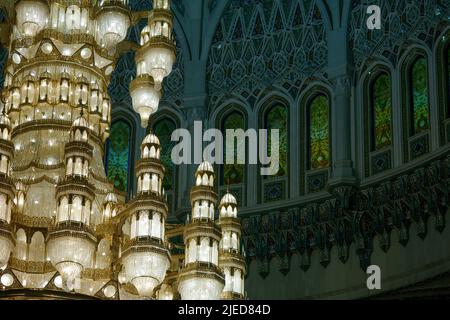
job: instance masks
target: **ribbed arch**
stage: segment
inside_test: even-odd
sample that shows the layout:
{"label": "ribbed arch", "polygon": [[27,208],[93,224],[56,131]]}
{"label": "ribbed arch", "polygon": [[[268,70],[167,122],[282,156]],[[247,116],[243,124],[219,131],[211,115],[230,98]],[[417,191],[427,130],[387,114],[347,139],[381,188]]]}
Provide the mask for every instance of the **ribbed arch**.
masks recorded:
{"label": "ribbed arch", "polygon": [[223,103],[224,98],[230,94],[241,97],[252,105],[257,101],[259,94],[271,84],[276,87],[281,87],[288,91],[295,97],[300,90],[301,80],[313,75],[320,78],[324,77],[324,68],[328,62],[326,22],[322,18],[323,2],[318,0],[306,1],[286,1],[276,0],[265,3],[258,1],[237,1],[233,0],[225,11],[215,31],[208,59],[207,76],[210,105],[217,106]]}

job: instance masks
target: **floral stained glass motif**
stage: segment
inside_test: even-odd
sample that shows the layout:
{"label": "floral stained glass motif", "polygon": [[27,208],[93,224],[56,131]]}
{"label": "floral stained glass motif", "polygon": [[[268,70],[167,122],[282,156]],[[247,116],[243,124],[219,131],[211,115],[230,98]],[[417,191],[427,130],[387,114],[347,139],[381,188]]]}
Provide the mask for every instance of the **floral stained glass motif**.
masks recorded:
{"label": "floral stained glass motif", "polygon": [[328,167],[330,162],[329,133],[329,105],[327,97],[320,95],[311,102],[309,113],[310,154],[310,163],[311,169],[319,169]]}
{"label": "floral stained glass motif", "polygon": [[[237,154],[238,150],[241,146],[245,147],[245,141],[235,141],[234,148],[235,159],[235,164],[226,164],[223,166],[222,179],[222,185],[229,184],[240,184],[244,182],[244,165],[236,163],[237,161]],[[235,130],[240,129],[245,130],[244,118],[241,113],[234,112],[226,117],[224,121],[222,127],[225,134],[226,134],[226,130],[231,129]],[[226,159],[226,148],[224,148],[224,159]]]}
{"label": "floral stained glass motif", "polygon": [[392,144],[392,123],[391,119],[392,111],[391,84],[391,79],[389,75],[385,74],[381,74],[375,81],[372,90],[372,101],[374,145],[375,151]]}
{"label": "floral stained glass motif", "polygon": [[108,179],[113,183],[115,188],[120,191],[126,192],[128,188],[129,169],[130,161],[130,156],[131,144],[130,146],[131,131],[130,126],[126,123],[122,121],[118,121],[112,125],[108,151],[107,165]]}
{"label": "floral stained glass motif", "polygon": [[168,119],[165,119],[158,122],[154,127],[154,132],[159,139],[161,144],[161,160],[166,169],[164,178],[163,183],[163,188],[167,191],[173,190],[174,169],[174,165],[171,158],[172,149],[176,144],[176,142],[172,142],[171,139],[172,133],[176,130],[176,126],[174,122]]}
{"label": "floral stained glass motif", "polygon": [[281,105],[274,105],[269,111],[266,115],[266,125],[265,127],[268,131],[268,155],[271,156],[272,155],[271,148],[271,130],[278,129],[279,131],[279,170],[276,176],[280,177],[285,176],[288,174],[288,120],[288,112],[287,108]]}
{"label": "floral stained glass motif", "polygon": [[429,129],[429,110],[428,85],[427,64],[425,58],[421,58],[416,61],[412,67],[411,76],[411,80],[412,108],[413,130],[413,134],[418,134],[428,129]]}

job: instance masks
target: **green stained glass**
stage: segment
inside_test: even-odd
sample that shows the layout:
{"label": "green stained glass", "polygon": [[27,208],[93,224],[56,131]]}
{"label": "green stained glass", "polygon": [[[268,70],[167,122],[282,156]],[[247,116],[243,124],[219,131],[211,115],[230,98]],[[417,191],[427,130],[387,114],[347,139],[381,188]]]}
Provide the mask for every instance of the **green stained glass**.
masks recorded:
{"label": "green stained glass", "polygon": [[384,147],[392,144],[392,124],[391,120],[392,110],[391,85],[391,78],[386,74],[381,74],[376,80],[373,87],[373,118],[374,138],[375,150],[378,150]]}
{"label": "green stained glass", "polygon": [[317,169],[329,167],[330,156],[329,143],[329,105],[327,97],[320,95],[311,102],[310,109],[309,129],[310,139],[310,157],[311,169]]}
{"label": "green stained glass", "polygon": [[288,173],[288,112],[287,108],[281,105],[276,105],[272,107],[266,115],[266,129],[268,129],[268,138],[269,142],[268,147],[268,155],[271,156],[271,135],[270,130],[277,129],[279,130],[279,170],[277,176],[286,176]]}
{"label": "green stained glass", "polygon": [[[244,182],[244,165],[240,164],[225,164],[223,167],[222,184],[240,184]],[[239,113],[235,112],[226,117],[226,118],[223,122],[223,130],[226,134],[226,129],[240,129],[245,130],[245,126],[244,117]],[[237,157],[238,147],[240,143],[245,145],[245,141],[235,141],[234,150],[235,158],[235,162],[237,161]],[[224,148],[224,159],[226,159],[226,148]]]}
{"label": "green stained glass", "polygon": [[120,121],[113,124],[111,128],[111,133],[108,152],[108,164],[107,162],[108,179],[113,183],[115,188],[120,191],[126,192],[128,187],[130,148],[130,144],[131,130],[128,124],[122,121]]}
{"label": "green stained glass", "polygon": [[171,141],[172,133],[176,130],[176,126],[174,122],[165,118],[164,120],[158,122],[154,127],[154,132],[158,137],[160,141],[162,150],[161,151],[161,160],[166,169],[164,178],[163,182],[163,186],[165,190],[173,190],[174,166],[171,157],[172,150],[176,143]]}
{"label": "green stained glass", "polygon": [[414,135],[415,134],[421,133],[429,128],[429,109],[428,86],[427,66],[426,59],[420,57],[414,64],[412,68],[411,78],[412,92],[412,107]]}

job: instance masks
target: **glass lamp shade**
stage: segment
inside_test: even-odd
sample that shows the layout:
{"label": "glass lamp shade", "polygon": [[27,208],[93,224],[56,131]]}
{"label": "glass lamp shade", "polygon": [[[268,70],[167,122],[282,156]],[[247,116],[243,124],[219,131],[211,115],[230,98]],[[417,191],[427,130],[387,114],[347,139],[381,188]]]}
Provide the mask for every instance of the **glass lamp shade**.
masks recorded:
{"label": "glass lamp shade", "polygon": [[95,244],[91,241],[85,239],[67,236],[50,238],[47,248],[48,256],[52,264],[61,275],[64,281],[70,282],[80,278],[83,270],[92,266],[94,253],[95,253]]}
{"label": "glass lamp shade", "polygon": [[154,0],[153,4],[154,8],[155,9],[159,9],[170,10],[170,0]]}
{"label": "glass lamp shade", "polygon": [[147,72],[153,77],[157,86],[160,86],[166,76],[167,77],[171,72],[176,59],[176,56],[174,50],[168,46],[160,45],[151,45],[147,46],[143,55],[144,60],[147,68]]}
{"label": "glass lamp shade", "polygon": [[110,10],[106,9],[101,11],[97,18],[97,35],[98,39],[97,41],[100,45],[104,45],[106,48],[111,49],[115,47],[118,43],[124,40],[127,34],[128,29],[130,25],[130,19],[126,12],[118,9],[116,10]]}
{"label": "glass lamp shade", "polygon": [[149,297],[153,295],[154,288],[160,284],[164,279],[170,264],[169,258],[164,253],[148,252],[136,252],[126,255],[123,260],[123,263],[127,277],[131,283],[135,286],[140,296]]}
{"label": "glass lamp shade", "polygon": [[17,26],[21,34],[26,37],[33,37],[39,32],[47,25],[49,14],[49,8],[45,1],[35,0],[22,0],[16,4],[17,22]]}
{"label": "glass lamp shade", "polygon": [[163,284],[158,292],[158,300],[173,300],[174,296],[173,289],[170,285],[164,284]]}
{"label": "glass lamp shade", "polygon": [[0,236],[0,269],[4,267],[8,262],[9,260],[10,254],[13,248],[13,245],[10,239],[3,237]]}
{"label": "glass lamp shade", "polygon": [[133,107],[136,112],[140,114],[142,125],[145,129],[147,127],[150,116],[157,111],[161,97],[161,92],[155,89],[154,81],[150,76],[144,75],[133,80],[131,84],[130,89],[132,99]]}
{"label": "glass lamp shade", "polygon": [[192,278],[184,279],[179,283],[178,290],[181,296],[181,300],[219,300],[221,296],[222,291],[224,287],[224,283],[214,279],[201,277]]}

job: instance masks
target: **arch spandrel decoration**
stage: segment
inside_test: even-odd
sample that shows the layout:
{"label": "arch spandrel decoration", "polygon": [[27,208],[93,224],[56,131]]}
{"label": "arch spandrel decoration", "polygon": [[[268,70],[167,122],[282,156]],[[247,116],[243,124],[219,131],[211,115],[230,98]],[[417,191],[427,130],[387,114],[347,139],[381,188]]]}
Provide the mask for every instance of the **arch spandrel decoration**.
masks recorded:
{"label": "arch spandrel decoration", "polygon": [[129,87],[132,79],[136,77],[136,66],[134,61],[135,57],[135,53],[132,51],[130,51],[125,53],[120,57],[118,61],[109,86],[109,91],[112,103],[112,107],[114,110],[115,105],[121,104],[125,104],[131,107],[132,103],[131,96],[129,92]]}
{"label": "arch spandrel decoration", "polygon": [[[450,15],[450,5],[448,1],[428,0],[353,0],[351,16],[349,24],[349,30],[350,48],[353,53],[354,63],[357,68],[363,67],[366,61],[373,58],[381,57],[390,61],[395,65],[399,57],[401,47],[406,40],[414,40],[431,46],[434,41],[434,37],[442,26],[442,22],[448,25],[447,17]],[[381,9],[381,15],[383,18],[383,24],[381,30],[368,30],[366,23],[368,17],[366,8],[370,5],[379,5]]]}
{"label": "arch spandrel decoration", "polygon": [[295,98],[298,94],[304,79],[310,76],[320,78],[324,77],[323,67],[327,65],[328,58],[326,32],[316,0],[308,1],[284,1],[278,0],[267,2],[252,0],[244,1],[232,0],[228,10],[224,14],[216,30],[209,56],[207,71],[207,76],[210,106],[216,106],[222,103],[231,93],[246,100],[253,106],[263,91],[271,86],[278,87],[290,92]]}

